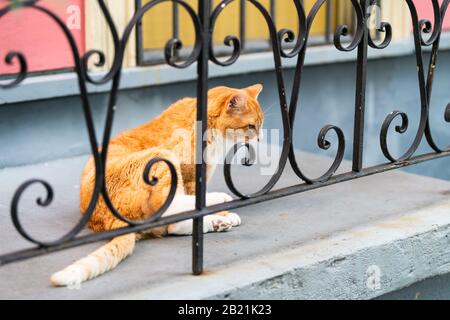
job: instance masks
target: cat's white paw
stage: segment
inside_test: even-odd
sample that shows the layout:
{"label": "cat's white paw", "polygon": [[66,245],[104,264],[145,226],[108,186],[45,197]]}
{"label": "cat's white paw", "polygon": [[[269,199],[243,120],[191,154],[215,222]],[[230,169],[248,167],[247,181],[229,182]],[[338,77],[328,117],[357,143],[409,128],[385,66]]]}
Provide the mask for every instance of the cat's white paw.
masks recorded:
{"label": "cat's white paw", "polygon": [[233,227],[240,226],[242,222],[240,216],[238,214],[229,212],[226,216],[231,222]]}
{"label": "cat's white paw", "polygon": [[207,193],[206,197],[207,203],[207,205],[212,205],[219,204],[232,201],[233,199],[231,196],[226,193],[220,192],[214,192],[210,193]]}
{"label": "cat's white paw", "polygon": [[209,215],[211,216],[206,216],[204,219],[204,226],[205,232],[225,232],[230,230],[233,226],[233,222],[228,217],[217,215]]}

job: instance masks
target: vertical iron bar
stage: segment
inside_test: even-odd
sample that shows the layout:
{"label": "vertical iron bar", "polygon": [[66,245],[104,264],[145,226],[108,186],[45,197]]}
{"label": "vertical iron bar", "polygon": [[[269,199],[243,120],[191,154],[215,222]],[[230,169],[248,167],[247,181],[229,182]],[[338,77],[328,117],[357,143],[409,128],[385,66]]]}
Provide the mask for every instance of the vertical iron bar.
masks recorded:
{"label": "vertical iron bar", "polygon": [[245,50],[246,42],[246,0],[240,0],[240,7],[239,11],[240,21],[239,34],[240,32],[241,48],[243,50]]}
{"label": "vertical iron bar", "polygon": [[[141,20],[137,23],[136,30],[136,48],[137,54],[136,52],[137,60],[137,65],[139,66],[144,64],[144,54],[143,41],[142,20]],[[136,3],[135,7],[136,13],[142,6],[142,1],[140,0],[136,0]]]}
{"label": "vertical iron bar", "polygon": [[270,0],[270,14],[275,24],[276,20],[276,16],[275,18],[276,12],[276,0]]}
{"label": "vertical iron bar", "polygon": [[331,39],[332,34],[331,23],[332,7],[332,3],[331,1],[327,1],[326,4],[326,12],[325,31],[325,41],[326,43],[330,43],[332,38]]}
{"label": "vertical iron bar", "polygon": [[177,3],[175,1],[172,5],[172,22],[173,38],[179,38],[179,8]]}
{"label": "vertical iron bar", "polygon": [[[179,39],[179,7],[177,3],[175,2],[173,2],[172,7],[172,34],[173,38],[178,39]],[[175,50],[174,55],[176,57],[180,56],[179,55],[179,50]]]}
{"label": "vertical iron bar", "polygon": [[427,94],[428,102],[430,103],[434,78],[436,66],[437,64],[437,59],[439,50],[440,42],[441,35],[439,35],[433,45],[430,57],[429,67],[427,81]]}
{"label": "vertical iron bar", "polygon": [[[198,9],[199,18],[202,26],[202,49],[197,64],[197,72],[198,76],[197,83],[197,117],[196,142],[196,209],[201,210],[205,207],[206,201],[206,164],[203,155],[206,148],[206,140],[203,138],[207,128],[207,108],[208,76],[209,46],[210,41],[209,26],[210,12],[211,4],[210,0],[199,0]],[[200,275],[203,270],[203,217],[193,219],[193,271],[194,275]]]}
{"label": "vertical iron bar", "polygon": [[[366,92],[367,66],[368,36],[367,22],[364,18],[363,25],[364,35],[358,47],[357,72],[356,88],[355,107],[354,132],[353,151],[353,172],[360,172],[363,167],[363,155],[364,133],[365,98]],[[367,4],[366,0],[360,0],[361,5],[365,17],[367,13]]]}
{"label": "vertical iron bar", "polygon": [[[272,19],[275,25],[276,25],[276,0],[270,0],[269,5],[269,11]],[[272,42],[270,38],[268,40],[270,47],[272,47]]]}

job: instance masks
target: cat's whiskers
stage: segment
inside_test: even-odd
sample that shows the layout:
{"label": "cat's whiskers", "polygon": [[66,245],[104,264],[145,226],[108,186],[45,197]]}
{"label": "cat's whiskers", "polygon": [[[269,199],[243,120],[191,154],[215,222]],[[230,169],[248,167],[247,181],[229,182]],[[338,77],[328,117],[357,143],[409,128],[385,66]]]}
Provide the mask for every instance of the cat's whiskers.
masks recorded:
{"label": "cat's whiskers", "polygon": [[265,114],[273,108],[276,104],[275,102],[274,104],[273,104],[267,108],[268,109],[263,110],[264,114]]}
{"label": "cat's whiskers", "polygon": [[275,112],[273,112],[265,115],[265,119],[272,117],[278,114]]}

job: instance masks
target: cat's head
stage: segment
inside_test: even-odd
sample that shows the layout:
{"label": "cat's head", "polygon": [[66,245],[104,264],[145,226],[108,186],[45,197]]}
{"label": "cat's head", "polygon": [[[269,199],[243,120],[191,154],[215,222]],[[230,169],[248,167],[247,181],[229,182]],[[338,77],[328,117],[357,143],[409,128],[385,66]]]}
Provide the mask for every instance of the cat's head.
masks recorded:
{"label": "cat's head", "polygon": [[260,84],[256,84],[249,87],[241,89],[236,89],[222,86],[211,89],[208,93],[208,127],[221,134],[223,138],[233,140],[243,140],[247,141],[256,139],[261,136],[262,129],[264,118],[264,113],[257,99],[264,87]]}

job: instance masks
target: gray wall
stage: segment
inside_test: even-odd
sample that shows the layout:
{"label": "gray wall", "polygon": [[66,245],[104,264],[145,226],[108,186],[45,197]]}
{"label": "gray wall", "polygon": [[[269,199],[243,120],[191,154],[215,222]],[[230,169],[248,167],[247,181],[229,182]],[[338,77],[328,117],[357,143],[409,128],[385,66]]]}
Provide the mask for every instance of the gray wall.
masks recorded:
{"label": "gray wall", "polygon": [[[78,97],[61,98],[6,105],[0,106],[0,167],[14,166],[88,153],[89,148],[83,116]],[[351,159],[352,147],[353,121],[355,86],[355,62],[306,67],[295,131],[295,143],[298,148],[326,155],[333,155],[335,148],[325,152],[317,148],[316,143],[318,131],[325,125],[330,123],[340,126],[345,132],[347,146],[346,157]],[[414,57],[410,56],[386,59],[371,60],[368,67],[365,160],[366,165],[371,165],[385,161],[379,146],[379,133],[383,120],[388,113],[394,110],[406,111],[410,117],[410,127],[407,133],[403,135],[391,132],[389,142],[394,153],[399,155],[411,142],[418,124],[419,100],[418,83]],[[136,126],[149,120],[171,103],[182,97],[195,95],[195,82],[186,82],[168,85],[121,91],[119,99],[117,115],[114,124],[114,132]],[[209,82],[211,86],[222,85],[241,87],[260,82],[266,86],[261,96],[262,104],[267,111],[266,128],[280,128],[281,124],[277,96],[275,76],[272,71],[213,79]],[[450,102],[449,83],[445,74],[450,68],[450,52],[443,52],[440,57],[431,107],[433,130],[441,145],[445,146],[450,134],[450,128],[443,120],[444,107]],[[450,167],[445,159],[407,169],[407,170],[441,178],[450,179]],[[104,122],[106,94],[96,94],[91,97],[98,133],[100,134]],[[285,77],[289,92],[294,70],[286,70]],[[301,163],[307,173],[311,164]],[[420,151],[430,150],[424,145]],[[331,141],[335,140],[331,132],[330,137]]]}

